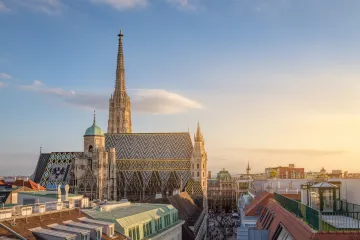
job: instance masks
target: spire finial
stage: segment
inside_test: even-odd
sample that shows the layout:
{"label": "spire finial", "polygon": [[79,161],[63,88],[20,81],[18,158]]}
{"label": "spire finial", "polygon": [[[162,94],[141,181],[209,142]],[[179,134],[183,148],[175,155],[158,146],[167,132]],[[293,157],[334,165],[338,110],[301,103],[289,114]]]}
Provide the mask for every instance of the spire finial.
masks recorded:
{"label": "spire finial", "polygon": [[115,86],[114,95],[119,96],[120,94],[120,92],[126,92],[125,79],[124,59],[123,46],[122,40],[123,42],[123,36],[122,31],[120,28],[120,33],[118,34],[119,38],[118,43],[117,65],[116,72],[116,77]]}
{"label": "spire finial", "polygon": [[96,121],[96,113],[94,109],[94,115],[93,122],[95,125]]}
{"label": "spire finial", "polygon": [[202,141],[203,140],[203,136],[202,136],[200,128],[200,124],[198,120],[196,135],[196,139],[194,140],[198,141]]}

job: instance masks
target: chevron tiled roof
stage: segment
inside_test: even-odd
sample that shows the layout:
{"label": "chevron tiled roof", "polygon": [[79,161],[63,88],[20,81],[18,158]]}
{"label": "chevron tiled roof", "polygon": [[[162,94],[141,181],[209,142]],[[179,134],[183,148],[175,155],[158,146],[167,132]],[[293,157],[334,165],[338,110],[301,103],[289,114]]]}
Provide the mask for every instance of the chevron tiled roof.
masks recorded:
{"label": "chevron tiled roof", "polygon": [[143,133],[105,134],[106,139],[105,143],[107,152],[111,148],[115,148],[116,152],[116,159],[121,159],[190,159],[193,150],[191,138],[189,132],[182,132],[180,133]]}
{"label": "chevron tiled roof", "polygon": [[36,169],[35,170],[34,178],[34,182],[39,183],[42,177],[46,167],[50,159],[50,153],[42,153],[39,158]]}

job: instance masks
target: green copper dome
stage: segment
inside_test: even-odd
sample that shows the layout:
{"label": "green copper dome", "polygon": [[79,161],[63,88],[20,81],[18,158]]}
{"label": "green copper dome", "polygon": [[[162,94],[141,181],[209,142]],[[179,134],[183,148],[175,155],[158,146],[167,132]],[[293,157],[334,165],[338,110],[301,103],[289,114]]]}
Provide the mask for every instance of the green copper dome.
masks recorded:
{"label": "green copper dome", "polygon": [[87,129],[84,136],[104,136],[104,134],[101,128],[96,125],[95,115],[95,111],[94,114],[94,118],[93,125],[91,127],[87,128]]}
{"label": "green copper dome", "polygon": [[223,170],[222,170],[217,174],[217,178],[222,181],[231,181],[231,176],[229,172],[223,168]]}

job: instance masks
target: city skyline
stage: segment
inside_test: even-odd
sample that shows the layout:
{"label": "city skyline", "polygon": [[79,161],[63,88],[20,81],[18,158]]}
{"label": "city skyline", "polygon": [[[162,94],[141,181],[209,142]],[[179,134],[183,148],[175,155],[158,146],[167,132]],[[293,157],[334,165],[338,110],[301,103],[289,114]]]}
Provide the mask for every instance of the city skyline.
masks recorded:
{"label": "city skyline", "polygon": [[208,154],[209,168],[214,174],[224,167],[232,173],[244,173],[249,160],[253,172],[263,172],[266,167],[295,163],[299,167],[314,171],[324,166],[327,170],[341,169],[353,172],[360,171],[357,143],[360,139],[360,99],[358,95],[360,71],[356,67],[360,60],[359,35],[356,25],[360,3],[342,4],[338,1],[303,2],[301,7],[293,1],[276,1],[271,6],[264,1],[228,1],[226,6],[213,1],[161,1],[157,3],[146,1],[81,1],[77,3],[60,1],[11,1],[0,1],[0,26],[5,34],[0,40],[0,96],[1,132],[0,159],[0,175],[13,174],[31,174],[35,167],[41,145],[44,152],[57,151],[82,151],[82,135],[92,122],[92,112],[96,108],[98,125],[106,132],[108,113],[108,99],[114,88],[116,62],[117,34],[122,27],[124,34],[126,80],[133,107],[133,132],[144,132],[195,131],[197,122],[200,122]]}

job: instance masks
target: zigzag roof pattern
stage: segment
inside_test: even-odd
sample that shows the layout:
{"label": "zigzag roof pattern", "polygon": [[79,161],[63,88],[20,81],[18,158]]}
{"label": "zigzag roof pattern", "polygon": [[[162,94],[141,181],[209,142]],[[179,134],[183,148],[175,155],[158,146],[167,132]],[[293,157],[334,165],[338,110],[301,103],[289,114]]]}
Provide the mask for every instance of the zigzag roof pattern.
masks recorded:
{"label": "zigzag roof pattern", "polygon": [[111,148],[115,148],[116,153],[116,157],[118,160],[140,159],[157,159],[161,160],[170,159],[191,159],[191,155],[193,150],[193,146],[189,132],[180,132],[178,133],[135,133],[105,134],[105,144],[107,152]]}

